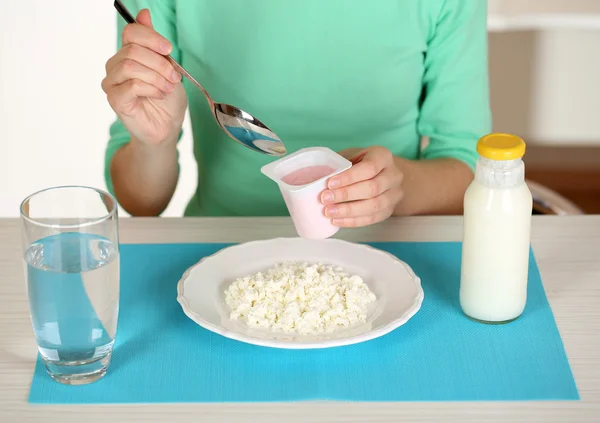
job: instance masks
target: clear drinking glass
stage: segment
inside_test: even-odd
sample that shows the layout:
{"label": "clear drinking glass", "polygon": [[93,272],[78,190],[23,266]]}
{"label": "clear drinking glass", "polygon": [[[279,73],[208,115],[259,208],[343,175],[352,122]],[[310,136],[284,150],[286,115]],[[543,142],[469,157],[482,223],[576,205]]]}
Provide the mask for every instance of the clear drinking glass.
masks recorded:
{"label": "clear drinking glass", "polygon": [[40,355],[49,375],[58,382],[72,385],[90,383],[103,377],[109,365],[116,333],[119,307],[119,255],[117,209],[116,199],[107,192],[83,186],[64,186],[42,190],[26,198],[21,205],[20,211],[22,224],[25,271],[31,318]]}

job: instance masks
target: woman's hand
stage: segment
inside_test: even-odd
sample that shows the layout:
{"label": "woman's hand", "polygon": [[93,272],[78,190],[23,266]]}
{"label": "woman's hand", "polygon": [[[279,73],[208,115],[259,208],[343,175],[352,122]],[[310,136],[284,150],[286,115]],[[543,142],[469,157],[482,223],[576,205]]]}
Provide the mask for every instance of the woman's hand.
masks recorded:
{"label": "woman's hand", "polygon": [[328,189],[321,193],[321,202],[325,205],[324,212],[326,216],[331,218],[334,225],[341,227],[356,227],[370,225],[384,220],[392,215],[396,207],[403,197],[402,183],[403,179],[403,172],[397,166],[395,158],[388,149],[381,147],[370,147],[366,149],[350,149],[339,153],[348,159],[354,164],[351,168],[329,179],[328,184]]}
{"label": "woman's hand", "polygon": [[106,64],[106,76],[102,82],[102,87],[107,95],[109,103],[131,135],[145,145],[156,145],[166,142],[175,145],[183,122],[187,105],[187,98],[181,81],[182,75],[177,72],[164,55],[171,53],[172,47],[170,42],[154,31],[149,11],[145,8],[136,16],[139,23],[129,24],[124,28],[122,36],[122,47]]}

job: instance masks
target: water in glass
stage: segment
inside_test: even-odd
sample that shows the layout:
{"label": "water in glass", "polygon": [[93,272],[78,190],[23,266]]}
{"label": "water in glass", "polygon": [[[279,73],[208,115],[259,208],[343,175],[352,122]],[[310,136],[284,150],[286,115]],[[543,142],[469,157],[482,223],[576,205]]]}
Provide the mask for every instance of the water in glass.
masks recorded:
{"label": "water in glass", "polygon": [[118,247],[108,239],[96,234],[77,232],[64,232],[45,237],[31,244],[25,251],[26,275],[32,322],[41,357],[51,376],[60,382],[73,384],[88,383],[103,376],[108,366],[116,333],[119,302],[119,260]]}

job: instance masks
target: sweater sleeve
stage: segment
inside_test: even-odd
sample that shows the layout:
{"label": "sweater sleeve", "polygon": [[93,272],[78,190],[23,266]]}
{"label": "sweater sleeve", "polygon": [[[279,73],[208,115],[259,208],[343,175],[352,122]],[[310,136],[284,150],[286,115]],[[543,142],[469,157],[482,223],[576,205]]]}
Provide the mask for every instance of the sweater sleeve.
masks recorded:
{"label": "sweater sleeve", "polygon": [[425,65],[423,81],[424,93],[418,125],[418,130],[421,135],[429,138],[429,144],[422,150],[422,159],[453,158],[465,163],[473,170],[477,159],[476,146],[477,140],[483,135],[491,131],[491,113],[489,103],[489,89],[487,59],[487,2],[483,0],[442,0],[442,6],[433,32],[429,40],[425,58]]}
{"label": "sweater sleeve", "polygon": [[[135,17],[143,8],[148,8],[151,13],[151,17],[155,30],[171,42],[173,48],[171,54],[175,60],[179,61],[181,55],[177,43],[177,34],[175,22],[175,0],[163,0],[159,1],[147,0],[123,0],[123,3]],[[111,161],[118,149],[130,142],[130,134],[119,119],[117,117],[110,127],[109,136],[109,140],[105,152],[105,161],[104,172],[106,185],[110,193],[114,195],[114,189],[110,169]],[[127,23],[117,13],[117,50],[121,48],[122,44],[122,31]],[[182,135],[180,131],[179,138],[180,140]]]}

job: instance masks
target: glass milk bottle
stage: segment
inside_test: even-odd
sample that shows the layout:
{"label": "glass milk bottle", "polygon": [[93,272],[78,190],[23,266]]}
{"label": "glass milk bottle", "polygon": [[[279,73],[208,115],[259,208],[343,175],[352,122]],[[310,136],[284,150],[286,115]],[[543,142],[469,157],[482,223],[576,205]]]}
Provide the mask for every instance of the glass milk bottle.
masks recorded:
{"label": "glass milk bottle", "polygon": [[464,199],[464,219],[460,292],[460,301],[463,312],[471,318],[484,323],[504,323],[514,320],[522,314],[526,304],[532,206],[532,195],[525,182],[523,156],[525,152],[525,143],[520,137],[507,134],[489,134],[479,140],[477,146],[479,156],[473,181],[467,190]]}

